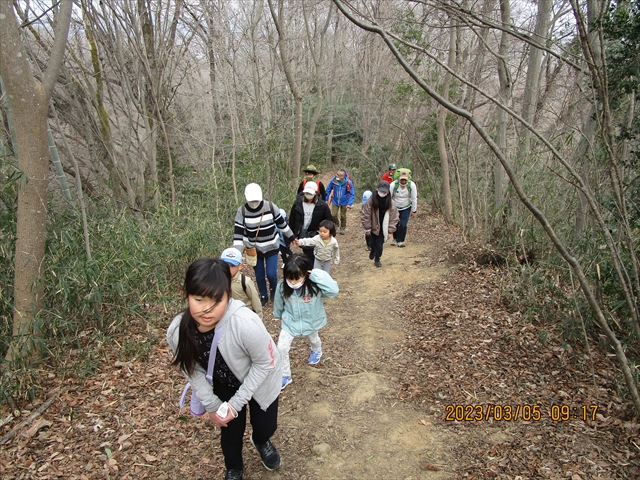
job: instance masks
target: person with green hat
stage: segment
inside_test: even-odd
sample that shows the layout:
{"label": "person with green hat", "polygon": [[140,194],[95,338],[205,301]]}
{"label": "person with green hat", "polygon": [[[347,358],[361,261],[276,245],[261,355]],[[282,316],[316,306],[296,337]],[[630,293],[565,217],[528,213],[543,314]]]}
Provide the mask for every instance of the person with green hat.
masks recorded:
{"label": "person with green hat", "polygon": [[302,193],[307,182],[311,181],[316,183],[318,187],[317,193],[321,196],[319,197],[324,199],[326,195],[326,190],[324,184],[319,180],[318,176],[319,172],[314,165],[310,164],[305,168],[303,170],[305,177],[299,186],[297,193],[298,197]]}
{"label": "person with green hat", "polygon": [[390,185],[394,180],[394,176],[397,169],[397,165],[394,163],[390,163],[388,167],[388,171],[382,176],[382,180],[387,181]]}

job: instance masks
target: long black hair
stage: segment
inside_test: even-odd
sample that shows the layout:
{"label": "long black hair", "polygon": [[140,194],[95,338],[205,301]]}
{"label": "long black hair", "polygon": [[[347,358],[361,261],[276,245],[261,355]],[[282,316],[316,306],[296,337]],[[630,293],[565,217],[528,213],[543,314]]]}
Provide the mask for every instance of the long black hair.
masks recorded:
{"label": "long black hair", "polygon": [[283,274],[284,278],[282,289],[285,299],[290,297],[294,291],[285,280],[297,280],[304,275],[304,283],[302,287],[302,292],[312,296],[319,294],[320,290],[316,283],[310,279],[308,271],[312,270],[313,266],[311,259],[304,254],[294,254],[289,256],[284,266]]}
{"label": "long black hair", "polygon": [[[183,289],[185,300],[190,295],[208,297],[220,303],[226,293],[229,300],[231,296],[231,275],[228,263],[220,259],[208,258],[201,258],[192,263],[188,268],[185,277]],[[193,374],[197,360],[198,354],[195,333],[198,326],[187,307],[183,312],[179,328],[179,339],[172,365],[178,365],[180,369],[189,375]]]}
{"label": "long black hair", "polygon": [[391,205],[391,198],[390,193],[383,197],[380,197],[377,190],[372,194],[372,206],[374,210],[377,210],[383,213],[389,209]]}

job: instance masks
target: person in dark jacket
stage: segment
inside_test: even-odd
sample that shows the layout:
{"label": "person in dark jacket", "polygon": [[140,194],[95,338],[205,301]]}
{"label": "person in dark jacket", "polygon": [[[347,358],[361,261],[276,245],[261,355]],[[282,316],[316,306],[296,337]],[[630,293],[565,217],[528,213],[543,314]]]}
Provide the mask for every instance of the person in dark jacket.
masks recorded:
{"label": "person in dark jacket", "polygon": [[[289,225],[296,239],[311,238],[318,234],[319,225],[322,220],[332,220],[331,210],[325,201],[318,194],[316,182],[307,182],[301,196],[300,194],[294,202],[289,215]],[[304,253],[313,263],[314,259],[314,247],[302,247]]]}
{"label": "person in dark jacket", "polygon": [[363,206],[361,212],[361,222],[365,231],[365,235],[370,237],[369,242],[370,247],[369,258],[374,261],[375,267],[383,267],[380,261],[383,251],[383,245],[391,236],[396,230],[399,220],[399,213],[396,205],[390,195],[390,186],[388,182],[381,180],[376,190]]}

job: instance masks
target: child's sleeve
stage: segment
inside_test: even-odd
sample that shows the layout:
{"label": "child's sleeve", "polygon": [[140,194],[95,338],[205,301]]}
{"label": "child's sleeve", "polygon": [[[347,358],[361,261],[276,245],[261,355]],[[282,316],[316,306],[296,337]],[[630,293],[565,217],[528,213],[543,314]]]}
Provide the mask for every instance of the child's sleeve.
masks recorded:
{"label": "child's sleeve", "polygon": [[275,297],[273,300],[274,305],[273,310],[273,317],[277,319],[281,319],[284,307],[284,299],[282,291],[283,285],[284,280],[280,280],[276,288]]}
{"label": "child's sleeve", "polygon": [[317,284],[322,293],[321,297],[331,298],[335,297],[339,293],[339,288],[337,283],[330,275],[330,274],[320,269],[314,268],[311,272],[310,279]]}
{"label": "child's sleeve", "polygon": [[315,244],[314,239],[312,238],[304,238],[298,240],[300,246],[314,246]]}

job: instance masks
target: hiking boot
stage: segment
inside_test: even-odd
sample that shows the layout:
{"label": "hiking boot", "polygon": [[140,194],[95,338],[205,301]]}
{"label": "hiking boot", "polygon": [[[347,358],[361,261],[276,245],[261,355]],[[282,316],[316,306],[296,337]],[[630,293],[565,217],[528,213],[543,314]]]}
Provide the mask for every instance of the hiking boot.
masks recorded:
{"label": "hiking boot", "polygon": [[373,260],[374,259],[374,255],[375,255],[373,251],[370,250],[369,257],[369,259]]}
{"label": "hiking boot", "polygon": [[268,296],[260,296],[261,305],[264,307],[268,302]]}
{"label": "hiking boot", "polygon": [[310,365],[314,365],[318,364],[322,356],[322,352],[317,352],[311,351],[308,361],[309,366]]}
{"label": "hiking boot", "polygon": [[399,247],[404,247],[406,246],[404,242],[398,242],[397,245]]}
{"label": "hiking boot", "polygon": [[225,475],[224,480],[242,480],[244,477],[243,473],[243,469],[230,469],[225,472]]}
{"label": "hiking boot", "polygon": [[380,260],[375,260],[374,265],[379,268],[380,267],[382,267],[382,262],[381,264]]}
{"label": "hiking boot", "polygon": [[274,299],[276,290],[275,289],[271,289],[273,290],[270,290],[270,296],[271,302],[274,302]]}
{"label": "hiking boot", "polygon": [[343,235],[345,234],[345,227],[341,227],[339,231],[340,234]]}
{"label": "hiking boot", "polygon": [[282,379],[282,385],[281,390],[282,390],[288,385],[291,383],[292,383],[292,377],[288,376],[283,376]]}
{"label": "hiking boot", "polygon": [[398,243],[397,244],[395,239],[393,239],[390,244],[392,246],[401,246]]}
{"label": "hiking boot", "polygon": [[262,462],[266,469],[270,470],[274,470],[280,467],[281,461],[280,456],[277,450],[269,439],[265,444],[260,445],[256,445],[253,440],[252,436],[250,436],[251,442],[258,451],[261,457]]}

